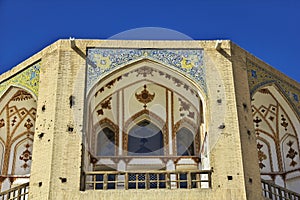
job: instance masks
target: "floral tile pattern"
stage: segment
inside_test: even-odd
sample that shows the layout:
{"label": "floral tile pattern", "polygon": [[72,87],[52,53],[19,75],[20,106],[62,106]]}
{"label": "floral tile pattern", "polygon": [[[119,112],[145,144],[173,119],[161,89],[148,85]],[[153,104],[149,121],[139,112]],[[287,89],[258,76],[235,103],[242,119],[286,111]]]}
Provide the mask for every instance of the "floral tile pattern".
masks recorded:
{"label": "floral tile pattern", "polygon": [[88,50],[88,56],[87,63],[88,67],[87,76],[87,87],[88,91],[99,79],[108,74],[112,71],[116,69],[143,59],[149,59],[168,66],[186,75],[198,83],[205,93],[207,93],[207,88],[205,78],[204,55],[204,51],[201,49],[185,50],[173,49],[175,50],[147,49],[108,49],[92,48]]}
{"label": "floral tile pattern", "polygon": [[261,87],[265,85],[274,84],[278,87],[290,103],[298,115],[299,117],[300,115],[300,89],[293,85],[285,81],[278,76],[267,70],[259,66],[255,63],[247,59],[247,66],[249,81],[249,85],[251,96],[253,96],[256,91]]}
{"label": "floral tile pattern", "polygon": [[0,96],[2,96],[5,91],[12,85],[17,86],[21,86],[19,87],[25,88],[29,90],[37,96],[38,95],[39,81],[40,67],[40,63],[36,63],[23,71],[8,79],[3,82],[0,83]]}

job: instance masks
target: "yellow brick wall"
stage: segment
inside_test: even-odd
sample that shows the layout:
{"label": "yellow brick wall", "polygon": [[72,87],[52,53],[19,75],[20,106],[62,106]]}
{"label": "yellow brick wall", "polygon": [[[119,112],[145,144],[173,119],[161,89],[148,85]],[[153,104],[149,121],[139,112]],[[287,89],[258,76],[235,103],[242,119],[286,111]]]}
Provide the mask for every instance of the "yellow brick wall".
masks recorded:
{"label": "yellow brick wall", "polygon": [[256,140],[256,136],[254,130],[252,113],[250,100],[251,100],[249,88],[246,61],[247,56],[246,52],[233,43],[231,48],[232,54],[233,70],[234,84],[235,88],[237,105],[238,113],[238,118],[240,135],[243,165],[245,174],[244,175],[244,179],[247,190],[247,199],[257,199],[262,195],[256,191],[261,190],[261,185],[254,184],[260,182],[260,172],[258,164],[258,160],[257,153]]}

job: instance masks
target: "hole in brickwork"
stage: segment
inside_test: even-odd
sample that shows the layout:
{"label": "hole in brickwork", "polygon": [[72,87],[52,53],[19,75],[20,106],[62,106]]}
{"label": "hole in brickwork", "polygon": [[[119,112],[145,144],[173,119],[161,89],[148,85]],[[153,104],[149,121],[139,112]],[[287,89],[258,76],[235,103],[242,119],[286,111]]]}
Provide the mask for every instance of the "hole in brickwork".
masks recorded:
{"label": "hole in brickwork", "polygon": [[39,135],[38,133],[38,137],[41,139],[44,135],[44,133],[40,133]]}
{"label": "hole in brickwork", "polygon": [[226,128],[225,127],[225,126],[226,125],[222,124],[217,128],[222,129]]}
{"label": "hole in brickwork", "polygon": [[69,123],[67,126],[67,132],[72,133],[74,131],[74,127],[73,124]]}
{"label": "hole in brickwork", "polygon": [[67,182],[67,178],[63,178],[61,177],[58,179],[60,179],[62,183],[63,183]]}
{"label": "hole in brickwork", "polygon": [[249,182],[252,183],[253,182],[252,178],[249,178]]}
{"label": "hole in brickwork", "polygon": [[69,98],[70,109],[71,108],[75,105],[75,98],[72,94]]}
{"label": "hole in brickwork", "polygon": [[38,184],[40,188],[42,186],[42,182],[40,182]]}
{"label": "hole in brickwork", "polygon": [[73,132],[74,130],[75,129],[71,126],[68,126],[68,132]]}
{"label": "hole in brickwork", "polygon": [[42,107],[42,111],[45,112],[46,108],[44,104]]}
{"label": "hole in brickwork", "polygon": [[233,180],[233,177],[231,176],[227,176],[228,180]]}

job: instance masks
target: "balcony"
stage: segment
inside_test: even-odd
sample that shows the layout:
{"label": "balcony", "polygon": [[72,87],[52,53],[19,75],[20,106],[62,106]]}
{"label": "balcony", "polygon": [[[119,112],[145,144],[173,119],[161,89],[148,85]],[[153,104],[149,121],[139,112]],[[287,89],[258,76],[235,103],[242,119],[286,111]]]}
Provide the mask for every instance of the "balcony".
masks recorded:
{"label": "balcony", "polygon": [[267,199],[278,200],[300,200],[300,194],[297,193],[289,190],[285,188],[279,186],[269,181],[263,180],[262,178],[261,182],[262,184],[263,196],[267,198]]}
{"label": "balcony", "polygon": [[3,192],[0,193],[0,200],[26,200],[28,199],[29,187],[29,182],[24,184],[23,184],[12,188]]}
{"label": "balcony", "polygon": [[157,171],[132,171],[128,172],[112,171],[101,171],[85,172],[85,190],[101,190],[118,189],[122,190],[139,189],[188,189],[207,188],[211,188],[211,170],[202,170],[174,171],[163,171],[161,170]]}
{"label": "balcony", "polygon": [[[85,172],[86,181],[86,190],[101,190],[118,189],[122,190],[139,189],[169,189],[167,190],[176,189],[190,189],[211,188],[211,175],[212,171],[209,170],[205,171],[196,171],[162,171],[132,172],[115,172],[113,171]],[[267,199],[278,200],[300,200],[300,195],[294,192],[281,187],[269,181],[261,180],[263,196]],[[29,183],[25,183],[0,193],[0,200],[27,200],[29,191]]]}

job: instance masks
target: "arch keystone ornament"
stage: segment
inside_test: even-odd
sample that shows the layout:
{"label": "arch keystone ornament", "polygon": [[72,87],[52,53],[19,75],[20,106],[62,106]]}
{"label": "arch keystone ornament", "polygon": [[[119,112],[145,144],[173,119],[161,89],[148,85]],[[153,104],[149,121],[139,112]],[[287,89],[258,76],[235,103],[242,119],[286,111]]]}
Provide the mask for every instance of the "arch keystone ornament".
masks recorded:
{"label": "arch keystone ornament", "polygon": [[142,92],[138,94],[139,93],[135,93],[135,96],[138,101],[144,104],[143,108],[144,107],[145,110],[147,108],[147,104],[151,102],[154,98],[155,97],[155,93],[151,94],[149,92],[147,89],[146,83],[144,86],[144,90],[140,91]]}

